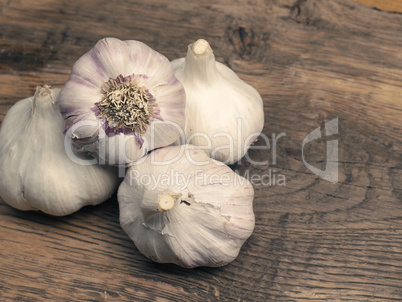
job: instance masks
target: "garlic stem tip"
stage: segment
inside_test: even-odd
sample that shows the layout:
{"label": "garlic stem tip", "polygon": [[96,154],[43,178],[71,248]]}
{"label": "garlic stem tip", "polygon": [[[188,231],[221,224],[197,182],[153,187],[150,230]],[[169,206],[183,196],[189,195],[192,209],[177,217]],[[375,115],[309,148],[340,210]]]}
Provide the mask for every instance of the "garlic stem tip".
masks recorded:
{"label": "garlic stem tip", "polygon": [[52,93],[49,85],[44,85],[43,87],[39,86],[37,87],[38,95],[42,97],[49,95]]}
{"label": "garlic stem tip", "polygon": [[204,39],[200,39],[196,41],[193,46],[193,52],[197,55],[202,55],[207,53],[210,48],[210,47],[209,43],[205,40]]}
{"label": "garlic stem tip", "polygon": [[167,211],[173,208],[175,203],[175,201],[171,194],[166,193],[161,195],[160,195],[158,199],[158,211]]}

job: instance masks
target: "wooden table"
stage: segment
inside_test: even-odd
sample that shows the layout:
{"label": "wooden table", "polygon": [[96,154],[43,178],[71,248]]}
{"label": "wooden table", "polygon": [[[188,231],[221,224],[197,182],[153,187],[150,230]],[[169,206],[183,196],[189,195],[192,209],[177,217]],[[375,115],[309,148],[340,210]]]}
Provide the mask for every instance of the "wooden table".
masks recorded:
{"label": "wooden table", "polygon": [[[72,64],[101,38],[108,36],[142,41],[171,59],[185,56],[187,45],[202,37],[209,41],[218,60],[228,65],[259,91],[263,98],[266,122],[263,132],[268,136],[286,134],[279,139],[275,150],[250,150],[250,158],[270,161],[264,165],[254,165],[245,160],[232,167],[240,173],[267,177],[264,183],[255,183],[255,231],[233,263],[221,268],[183,269],[173,265],[159,265],[142,256],[120,227],[116,197],[96,207],[88,207],[68,217],[51,217],[38,213],[17,211],[0,200],[0,301],[402,301],[402,15],[348,0],[160,1],[105,1],[1,0],[0,5],[0,121],[15,101],[32,95],[37,85],[49,84],[59,88],[67,80]],[[338,140],[338,182],[333,184],[314,174],[302,160],[302,143],[310,132],[338,118],[338,134],[310,142],[304,146],[305,162],[324,171],[326,146],[331,140]],[[284,186],[267,178],[270,172],[287,181]],[[396,8],[401,1],[393,1]]]}

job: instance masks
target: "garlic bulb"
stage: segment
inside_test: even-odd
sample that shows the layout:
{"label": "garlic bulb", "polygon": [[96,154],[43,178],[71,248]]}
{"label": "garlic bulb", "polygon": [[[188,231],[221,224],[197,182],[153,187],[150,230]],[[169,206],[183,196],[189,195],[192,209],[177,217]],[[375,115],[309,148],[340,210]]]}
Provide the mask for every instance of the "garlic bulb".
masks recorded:
{"label": "garlic bulb", "polygon": [[61,90],[59,98],[62,113],[66,120],[66,130],[71,129],[75,149],[79,151],[88,151],[103,161],[113,165],[127,165],[141,157],[152,149],[169,145],[177,140],[184,125],[185,93],[181,84],[175,77],[169,60],[140,41],[122,41],[115,38],[106,38],[97,42],[93,49],[82,56],[74,65],[69,79]]}
{"label": "garlic bulb", "polygon": [[238,77],[232,70],[221,63],[215,61],[215,57],[211,48],[207,41],[200,39],[193,44],[189,45],[186,58],[182,58],[171,61],[176,76],[184,86],[186,94],[186,109],[185,142],[204,147],[206,152],[213,158],[228,164],[234,163],[242,158],[260,133],[264,124],[264,116],[262,99],[257,91]]}
{"label": "garlic bulb", "polygon": [[154,261],[162,263],[174,263],[183,267],[192,268],[198,266],[224,266],[236,258],[242,245],[252,233],[254,226],[254,215],[252,206],[254,194],[253,188],[249,181],[235,173],[227,166],[222,163],[209,158],[205,152],[193,146],[185,145],[183,146],[170,146],[155,150],[129,168],[125,178],[118,190],[118,198],[120,210],[120,222],[122,227],[132,240],[141,253]]}
{"label": "garlic bulb", "polygon": [[64,121],[59,111],[58,104],[55,102],[60,89],[51,89],[47,86],[38,87],[34,96],[17,102],[8,112],[0,129],[0,196],[6,203],[20,210],[40,210],[48,214],[60,216],[72,213],[86,205],[96,205],[108,199],[118,187],[117,169],[98,165],[81,165],[74,162],[68,157],[64,147],[64,137],[63,133]]}

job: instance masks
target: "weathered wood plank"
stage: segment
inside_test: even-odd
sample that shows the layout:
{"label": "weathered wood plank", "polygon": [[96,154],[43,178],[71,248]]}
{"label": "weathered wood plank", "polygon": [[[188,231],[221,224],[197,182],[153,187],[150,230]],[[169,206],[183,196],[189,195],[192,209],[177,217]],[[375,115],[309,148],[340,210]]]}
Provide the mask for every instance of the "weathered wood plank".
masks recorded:
{"label": "weathered wood plank", "polygon": [[377,9],[391,12],[395,12],[402,13],[402,1],[398,0],[380,0],[382,1],[374,0],[354,0],[362,4],[377,8]]}
{"label": "weathered wood plank", "polygon": [[[238,258],[227,267],[186,270],[175,266],[154,264],[141,255],[119,226],[117,201],[115,197],[101,205],[87,208],[67,217],[57,218],[35,213],[16,211],[0,200],[0,295],[4,301],[396,301],[402,300],[402,57],[402,15],[372,9],[353,1],[308,0],[232,1],[118,1],[29,1],[16,0],[0,2],[0,121],[13,103],[34,93],[36,85],[47,83],[58,88],[65,82],[74,61],[104,36],[141,40],[172,59],[185,55],[187,45],[202,36],[210,42],[218,60],[228,65],[260,92],[263,98],[266,119],[264,131],[272,143],[271,134],[287,134],[279,139],[275,150],[249,150],[250,159],[270,162],[259,167],[245,160],[232,167],[242,175],[265,177],[255,183],[256,231],[243,247]],[[335,118],[339,118],[339,134],[333,137],[339,140],[339,183],[331,184],[312,173],[302,161],[302,144],[305,137],[316,128]],[[322,170],[325,166],[326,140],[317,140],[305,146],[306,161]],[[266,182],[270,171],[278,178],[284,175],[287,185],[281,186],[271,178],[271,186]]]}

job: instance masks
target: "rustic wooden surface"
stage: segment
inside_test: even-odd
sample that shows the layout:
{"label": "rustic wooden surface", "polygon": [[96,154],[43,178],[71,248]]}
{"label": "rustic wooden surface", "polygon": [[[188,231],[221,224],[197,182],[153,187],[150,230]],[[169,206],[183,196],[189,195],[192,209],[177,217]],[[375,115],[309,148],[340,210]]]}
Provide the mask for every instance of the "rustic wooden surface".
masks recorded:
{"label": "rustic wooden surface", "polygon": [[[116,197],[99,206],[86,208],[68,217],[56,218],[37,213],[16,211],[0,200],[0,301],[402,301],[402,14],[387,12],[349,0],[191,1],[105,1],[1,0],[0,5],[0,121],[14,102],[33,94],[36,86],[46,83],[58,88],[67,80],[70,69],[75,60],[105,36],[141,40],[171,59],[184,56],[188,44],[203,36],[210,42],[218,60],[228,65],[262,94],[266,120],[264,131],[266,135],[286,133],[277,143],[277,164],[272,163],[272,150],[251,150],[250,158],[270,161],[268,165],[256,166],[245,161],[233,167],[241,174],[263,175],[271,171],[286,178],[286,186],[255,185],[256,231],[243,247],[238,258],[227,267],[186,270],[172,265],[157,265],[142,256],[119,226]],[[339,120],[339,183],[332,184],[315,176],[302,162],[301,145],[307,133],[335,118]],[[325,140],[317,140],[306,147],[306,160],[317,167],[325,167]]]}
{"label": "rustic wooden surface", "polygon": [[355,0],[358,2],[375,8],[381,10],[392,12],[402,13],[402,1],[400,0]]}

